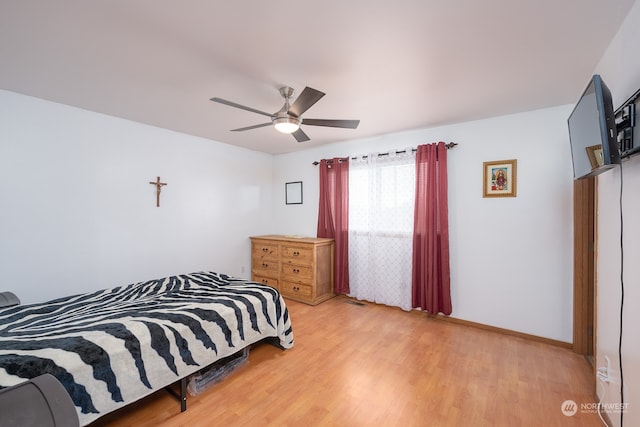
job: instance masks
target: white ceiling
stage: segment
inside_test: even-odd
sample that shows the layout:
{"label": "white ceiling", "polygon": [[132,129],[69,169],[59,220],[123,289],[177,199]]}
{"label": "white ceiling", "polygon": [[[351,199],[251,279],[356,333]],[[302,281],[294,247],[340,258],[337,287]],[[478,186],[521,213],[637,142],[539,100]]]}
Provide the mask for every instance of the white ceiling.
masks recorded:
{"label": "white ceiling", "polygon": [[[115,0],[106,1],[68,0],[0,0],[0,88],[268,153],[286,153],[323,144],[573,103],[577,100],[598,61],[635,0],[327,0],[323,1]],[[241,132],[228,130],[269,121],[263,116],[209,101],[215,96],[271,113],[283,106],[277,88],[285,84],[294,87],[298,93],[307,85],[328,94],[304,114],[306,118],[361,119],[358,130],[304,126],[311,141],[302,144],[270,127]]]}

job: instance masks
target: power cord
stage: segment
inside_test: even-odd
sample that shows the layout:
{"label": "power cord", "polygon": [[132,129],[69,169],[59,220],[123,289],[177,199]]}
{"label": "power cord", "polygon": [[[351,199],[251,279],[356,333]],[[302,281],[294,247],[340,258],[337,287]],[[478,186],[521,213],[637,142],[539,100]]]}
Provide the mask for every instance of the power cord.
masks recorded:
{"label": "power cord", "polygon": [[625,406],[624,391],[624,386],[623,363],[622,356],[623,334],[624,290],[624,255],[623,232],[623,171],[622,162],[620,162],[620,196],[619,201],[620,223],[620,279],[621,293],[620,308],[619,331],[618,356],[619,358],[620,382],[621,409],[620,414],[620,427],[624,427],[624,410]]}
{"label": "power cord", "polygon": [[[623,192],[623,169],[621,161],[620,166],[620,186],[619,203],[620,225],[620,284],[621,294],[620,301],[619,324],[618,354],[620,377],[620,427],[624,427],[624,416],[625,408],[623,362],[622,358],[623,336],[624,293],[624,243]],[[597,369],[597,377],[602,387],[602,394],[598,403],[597,410],[599,416],[602,422],[605,426],[609,427],[601,414],[602,404],[606,391],[605,382],[611,382],[612,381],[608,357],[607,359],[607,367],[602,367]]]}
{"label": "power cord", "polygon": [[609,427],[609,426],[603,417],[601,412],[601,408],[602,402],[604,399],[606,392],[605,383],[604,385],[605,379],[605,372],[602,370],[605,368],[599,368],[598,371],[598,376],[599,382],[602,386],[602,392],[597,408],[597,412],[604,426]]}

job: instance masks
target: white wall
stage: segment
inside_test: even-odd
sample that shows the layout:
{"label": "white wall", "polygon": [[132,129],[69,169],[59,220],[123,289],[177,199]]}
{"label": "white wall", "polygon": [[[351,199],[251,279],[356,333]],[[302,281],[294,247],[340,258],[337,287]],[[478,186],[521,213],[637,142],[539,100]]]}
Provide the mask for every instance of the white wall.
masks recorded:
{"label": "white wall", "polygon": [[[620,265],[620,218],[619,199],[621,170],[617,169],[598,176],[598,243],[596,353],[597,367],[606,366],[605,355],[611,360],[615,381],[604,385],[604,403],[620,402],[620,376],[618,351],[619,317],[621,296]],[[623,332],[623,368],[625,384],[625,400],[629,405],[624,416],[624,426],[640,426],[640,341],[638,337],[637,327],[640,322],[640,228],[640,199],[637,192],[640,187],[640,155],[623,162],[622,175],[623,180],[624,260],[624,278],[625,286]],[[619,31],[594,71],[601,74],[612,93],[616,109],[640,87],[640,3],[636,2]],[[620,425],[619,414],[611,412],[610,417],[615,425]],[[636,124],[635,140],[637,145],[640,141],[640,133]],[[598,393],[602,398],[603,390],[599,385]],[[585,83],[590,76],[584,76]]]}
{"label": "white wall", "polygon": [[[0,258],[1,290],[14,291],[25,304],[70,294],[205,269],[248,277],[250,268],[250,235],[268,232],[272,198],[271,189],[272,156],[5,91],[0,91]],[[160,209],[155,206],[155,187],[149,184],[159,176],[169,184],[162,189]]]}
{"label": "white wall", "polygon": [[[572,168],[566,121],[572,107],[571,105],[459,124],[337,144],[274,157],[274,233],[315,235],[318,205],[318,168],[311,163],[322,158],[340,157],[414,147],[420,144],[440,141],[460,143],[455,149],[449,151],[449,207],[453,316],[459,318],[567,342],[572,342],[573,239],[572,228]],[[516,198],[490,199],[482,197],[483,161],[518,159],[518,189]],[[304,182],[304,205],[284,205],[284,182],[300,180]]]}

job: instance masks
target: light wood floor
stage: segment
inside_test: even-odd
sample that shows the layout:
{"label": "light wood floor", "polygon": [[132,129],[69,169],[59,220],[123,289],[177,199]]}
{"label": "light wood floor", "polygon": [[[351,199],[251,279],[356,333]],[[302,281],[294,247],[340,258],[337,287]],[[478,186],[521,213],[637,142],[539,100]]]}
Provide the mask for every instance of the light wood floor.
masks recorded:
{"label": "light wood floor", "polygon": [[567,417],[561,413],[561,403],[569,399],[578,403],[593,403],[593,377],[590,366],[585,359],[569,350],[525,339],[428,318],[424,313],[413,312],[372,304],[361,306],[350,304],[346,298],[338,297],[314,307],[287,300],[293,325],[295,342],[294,349],[283,351],[267,344],[260,344],[250,350],[249,361],[221,383],[197,396],[188,398],[188,410],[180,414],[178,401],[164,391],[100,419],[91,427],[155,426],[419,426],[601,426],[598,415],[579,410],[575,416]]}

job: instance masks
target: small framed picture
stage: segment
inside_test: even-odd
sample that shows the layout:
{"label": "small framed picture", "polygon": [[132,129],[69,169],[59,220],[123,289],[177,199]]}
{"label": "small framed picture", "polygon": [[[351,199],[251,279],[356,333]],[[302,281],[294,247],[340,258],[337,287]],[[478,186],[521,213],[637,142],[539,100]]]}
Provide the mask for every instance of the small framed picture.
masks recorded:
{"label": "small framed picture", "polygon": [[592,170],[602,166],[604,162],[603,157],[602,149],[602,145],[597,145],[586,147],[587,154],[592,168]]}
{"label": "small framed picture", "polygon": [[298,181],[296,182],[289,182],[285,183],[285,204],[289,205],[294,204],[303,204],[303,188],[302,181]]}
{"label": "small framed picture", "polygon": [[483,162],[483,197],[516,197],[517,181],[517,160],[514,159],[510,160],[506,160]]}

